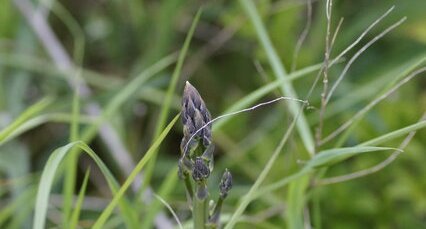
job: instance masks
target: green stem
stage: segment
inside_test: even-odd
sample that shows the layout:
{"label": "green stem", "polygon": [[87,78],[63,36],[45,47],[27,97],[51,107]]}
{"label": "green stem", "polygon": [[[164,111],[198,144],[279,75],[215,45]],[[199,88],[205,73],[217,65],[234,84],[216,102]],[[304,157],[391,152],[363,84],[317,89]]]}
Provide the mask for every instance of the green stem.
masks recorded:
{"label": "green stem", "polygon": [[194,199],[193,200],[193,211],[194,225],[194,229],[205,229],[206,227],[206,223],[208,216],[208,209],[207,202],[208,192],[206,184],[204,182],[196,185],[196,194]]}
{"label": "green stem", "polygon": [[317,229],[321,229],[321,212],[320,199],[320,195],[319,191],[321,190],[314,190],[313,200],[313,226]]}
{"label": "green stem", "polygon": [[192,183],[191,183],[189,175],[186,175],[184,179],[186,189],[189,196],[191,200],[193,199],[194,195],[193,186],[192,188]]}
{"label": "green stem", "polygon": [[209,228],[219,228],[219,221],[221,210],[223,204],[224,198],[220,197],[219,197],[212,214],[211,213],[211,217],[209,219]]}

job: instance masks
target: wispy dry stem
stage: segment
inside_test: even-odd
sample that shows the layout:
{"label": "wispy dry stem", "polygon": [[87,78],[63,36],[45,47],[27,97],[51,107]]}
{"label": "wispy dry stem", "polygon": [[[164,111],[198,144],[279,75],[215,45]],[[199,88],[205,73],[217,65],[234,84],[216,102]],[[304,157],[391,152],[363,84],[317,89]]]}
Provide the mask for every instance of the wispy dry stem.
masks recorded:
{"label": "wispy dry stem", "polygon": [[[344,20],[343,16],[342,18],[340,18],[339,22],[333,35],[333,37],[331,41],[330,47],[332,48],[334,46],[336,39],[341,27]],[[335,63],[333,62],[335,62],[337,58],[333,60],[332,60],[330,64],[331,65]]]}
{"label": "wispy dry stem", "polygon": [[[333,66],[334,65],[340,61],[342,57],[361,41],[362,38],[376,25],[391,12],[394,8],[394,6],[393,6],[388,10],[365,29],[358,38],[345,49],[330,62],[329,67]],[[313,91],[317,84],[324,68],[324,66],[322,66],[322,67],[319,71],[316,78],[307,95],[306,98],[308,100],[313,92]],[[334,42],[342,23],[343,19],[341,19],[335,33],[333,37],[332,45],[330,46],[333,46]]]}
{"label": "wispy dry stem", "polygon": [[348,52],[361,41],[364,36],[376,25],[382,20],[391,12],[393,11],[394,7],[393,5],[391,8],[387,10],[384,14],[377,19],[365,29],[361,35],[351,44],[337,56],[331,64],[331,65],[335,64],[333,63],[338,60],[342,57]]}
{"label": "wispy dry stem", "polygon": [[406,83],[408,82],[416,76],[421,73],[426,71],[426,67],[423,67],[413,72],[394,86],[378,97],[372,101],[366,106],[355,114],[352,118],[347,121],[337,129],[329,135],[323,139],[320,143],[320,145],[324,144],[329,141],[336,137],[339,134],[349,127],[353,123],[360,118],[373,107],[393,93]]}
{"label": "wispy dry stem", "polygon": [[[323,63],[315,78],[315,80],[307,94],[306,99],[304,99],[308,101],[320,79],[324,69],[324,61]],[[334,42],[341,27],[343,20],[343,18],[341,18],[335,32],[334,33],[332,41],[330,47],[332,49],[334,45]],[[335,58],[330,62],[329,67],[330,67],[335,64],[338,63],[342,62],[342,59]]]}
{"label": "wispy dry stem", "polygon": [[319,146],[319,143],[321,139],[323,126],[324,115],[326,106],[326,100],[328,88],[328,79],[329,61],[331,49],[330,36],[331,25],[332,9],[332,0],[327,0],[326,9],[327,27],[325,43],[324,63],[323,78],[323,90],[321,96],[321,105],[319,117],[319,125],[316,130],[316,148],[320,147]]}
{"label": "wispy dry stem", "polygon": [[213,119],[206,123],[194,132],[187,141],[187,142],[183,148],[183,151],[186,152],[191,141],[198,133],[211,124],[218,120],[223,118],[240,114],[240,113],[249,112],[261,107],[267,105],[283,100],[287,100],[292,101],[299,102],[304,104],[303,108],[304,107],[309,105],[307,101],[293,98],[289,97],[281,96],[283,97],[279,97],[272,100],[257,104],[251,107],[233,112],[222,115],[219,116]]}
{"label": "wispy dry stem", "polygon": [[[395,150],[390,156],[383,161],[376,165],[370,168],[359,171],[345,175],[328,178],[322,179],[315,182],[314,186],[319,186],[333,184],[347,181],[366,176],[377,172],[381,170],[387,166],[395,160],[395,159],[403,152],[399,150]],[[410,132],[399,146],[398,149],[404,149],[409,143],[412,139],[416,133],[416,131]],[[422,119],[421,117],[420,121],[426,119],[426,113],[424,113]]]}
{"label": "wispy dry stem", "polygon": [[354,55],[349,61],[344,68],[342,72],[339,76],[337,80],[333,85],[328,94],[325,102],[328,103],[333,93],[336,89],[339,84],[343,79],[349,69],[354,61],[369,47],[389,32],[401,24],[406,20],[406,16],[397,22],[393,24],[386,29],[381,33],[375,37],[366,44],[354,54]]}

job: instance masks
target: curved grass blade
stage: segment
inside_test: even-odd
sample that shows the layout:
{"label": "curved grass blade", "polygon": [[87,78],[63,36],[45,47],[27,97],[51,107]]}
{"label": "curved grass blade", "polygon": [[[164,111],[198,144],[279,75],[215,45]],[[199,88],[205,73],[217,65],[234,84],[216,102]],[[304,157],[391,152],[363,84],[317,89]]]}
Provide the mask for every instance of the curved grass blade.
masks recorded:
{"label": "curved grass blade", "polygon": [[[46,9],[51,10],[62,22],[69,31],[73,38],[74,47],[73,50],[73,59],[77,69],[69,72],[68,75],[69,80],[73,80],[75,82],[81,82],[82,78],[82,68],[84,56],[85,44],[85,39],[83,30],[79,24],[69,11],[59,2],[55,2],[51,5],[45,4]],[[67,228],[74,228],[69,225],[71,214],[72,200],[75,187],[77,173],[78,155],[77,153],[72,153],[66,161],[67,165],[66,166],[63,188],[63,194],[62,227]],[[88,91],[83,91],[83,87],[76,85],[81,85],[81,83],[75,83],[76,87],[73,87],[72,106],[72,119],[70,125],[69,141],[72,142],[79,140],[79,130],[80,108],[80,93],[87,95]]]}
{"label": "curved grass blade", "polygon": [[180,115],[177,115],[169,124],[163,131],[153,144],[151,146],[130,174],[124,183],[117,192],[114,196],[112,200],[102,213],[95,223],[92,228],[95,229],[102,229],[103,226],[120,200],[123,196],[126,191],[130,186],[135,179],[138,173],[142,170],[145,165],[151,158],[166,136],[178,119]]}
{"label": "curved grass blade", "polygon": [[[48,206],[50,192],[52,188],[56,172],[58,169],[60,164],[64,159],[66,155],[70,152],[73,147],[78,147],[89,155],[95,162],[105,177],[112,192],[115,193],[119,185],[107,167],[91,148],[81,141],[77,141],[68,144],[55,150],[51,155],[48,160],[43,170],[39,184],[36,199],[35,210],[33,224],[33,229],[44,229],[46,222],[46,217]],[[121,209],[127,214],[123,214],[123,217],[127,217],[133,213],[129,213],[129,208],[124,200],[120,204]],[[125,222],[131,222],[134,220],[125,220]]]}
{"label": "curved grass blade", "polygon": [[[72,115],[63,113],[53,113],[49,114],[43,114],[36,117],[30,119],[13,128],[13,130],[4,135],[0,140],[0,146],[13,139],[23,133],[43,124],[50,122],[61,122],[70,123],[72,120]],[[93,119],[89,117],[85,116],[81,116],[80,123],[89,123],[87,124],[93,123]]]}

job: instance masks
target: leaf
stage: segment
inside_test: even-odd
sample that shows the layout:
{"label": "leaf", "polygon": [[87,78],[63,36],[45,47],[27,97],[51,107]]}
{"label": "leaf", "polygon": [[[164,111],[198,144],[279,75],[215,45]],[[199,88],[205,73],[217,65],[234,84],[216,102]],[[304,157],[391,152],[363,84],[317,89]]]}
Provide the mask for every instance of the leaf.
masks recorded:
{"label": "leaf", "polygon": [[[273,45],[266,30],[259,14],[256,9],[254,2],[250,0],[239,0],[240,4],[244,8],[245,12],[251,21],[258,37],[259,41],[263,48],[266,54],[272,69],[276,78],[281,80],[288,78],[288,74],[287,74],[281,61]],[[314,140],[310,129],[304,114],[301,114],[297,121],[297,128],[305,147],[311,156],[314,154],[315,145],[314,144]],[[281,84],[281,92],[286,96],[294,98],[298,98],[296,93],[291,83],[290,82]],[[287,104],[291,114],[295,117],[299,116],[300,104],[293,102]]]}
{"label": "leaf", "polygon": [[[36,199],[35,210],[33,224],[33,229],[44,229],[46,222],[46,217],[49,201],[49,197],[53,184],[55,175],[58,169],[60,164],[73,147],[78,147],[90,156],[95,162],[105,177],[112,192],[115,193],[118,187],[118,184],[113,176],[109,170],[106,166],[102,161],[91,148],[81,141],[77,141],[68,144],[55,150],[51,155],[48,160],[43,170],[38,187]],[[128,212],[130,209],[124,201],[120,203],[120,206],[124,212]]]}
{"label": "leaf", "polygon": [[144,156],[138,163],[126,180],[115,195],[112,200],[102,213],[95,223],[92,228],[95,229],[101,229],[124,194],[131,184],[135,179],[138,173],[142,170],[145,165],[151,158],[166,136],[178,119],[180,115],[177,115],[169,124],[163,131],[160,135],[147,151]]}
{"label": "leaf", "polygon": [[52,103],[53,99],[49,97],[47,97],[42,99],[33,105],[28,108],[22,113],[9,125],[0,132],[0,142],[2,142],[6,139],[18,129],[21,125],[34,116],[44,110]]}
{"label": "leaf", "polygon": [[370,145],[377,145],[394,139],[405,135],[413,131],[415,131],[426,127],[426,120],[423,120],[416,123],[394,131],[383,135],[381,136],[359,144],[359,146]]}
{"label": "leaf", "polygon": [[322,151],[315,155],[315,157],[310,160],[307,165],[309,167],[315,168],[332,165],[356,155],[369,152],[379,151],[396,150],[400,150],[396,148],[386,147],[361,146],[357,146],[355,147],[350,147],[333,149]]}
{"label": "leaf", "polygon": [[259,190],[253,195],[252,200],[256,199],[260,197],[285,186],[291,182],[298,179],[320,167],[328,166],[340,161],[344,160],[357,155],[369,152],[378,151],[395,150],[399,150],[399,149],[387,147],[356,146],[356,147],[341,148],[328,150],[323,151],[319,153],[306,164],[302,169],[297,172],[278,181],[271,184],[265,186]]}
{"label": "leaf", "polygon": [[[16,137],[25,132],[32,129],[45,123],[52,122],[64,122],[68,123],[72,121],[72,116],[68,114],[58,113],[52,113],[50,114],[44,114],[34,117],[23,122],[18,126],[11,131],[1,139],[0,140],[0,146],[11,140]],[[91,118],[84,117],[82,116],[81,122],[88,123],[92,123],[92,122]]]}
{"label": "leaf", "polygon": [[306,191],[309,185],[310,176],[306,175],[294,181],[289,185],[287,196],[287,207],[285,213],[286,218],[287,228],[294,229],[303,228],[303,220],[306,195]]}
{"label": "leaf", "polygon": [[77,201],[71,216],[70,224],[70,228],[77,228],[78,222],[79,217],[81,209],[84,199],[87,186],[88,180],[90,173],[90,169],[88,169],[85,174],[83,182],[79,193]]}

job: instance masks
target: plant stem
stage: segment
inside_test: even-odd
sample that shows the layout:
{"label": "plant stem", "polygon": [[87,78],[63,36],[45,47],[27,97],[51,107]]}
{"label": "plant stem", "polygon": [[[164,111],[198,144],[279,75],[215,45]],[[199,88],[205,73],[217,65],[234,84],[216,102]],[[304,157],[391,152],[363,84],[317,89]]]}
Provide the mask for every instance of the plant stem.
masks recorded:
{"label": "plant stem", "polygon": [[190,176],[188,175],[186,175],[184,179],[186,189],[189,196],[191,200],[192,200],[194,196],[194,192],[192,186],[192,184],[190,180]]}
{"label": "plant stem", "polygon": [[220,197],[219,198],[211,216],[209,219],[209,228],[218,228],[220,215],[221,210],[224,198]]}
{"label": "plant stem", "polygon": [[197,184],[196,189],[196,193],[195,197],[193,201],[193,209],[194,225],[194,229],[205,229],[206,227],[206,223],[208,216],[207,200],[208,194],[207,186],[206,186],[205,182],[201,182]]}

